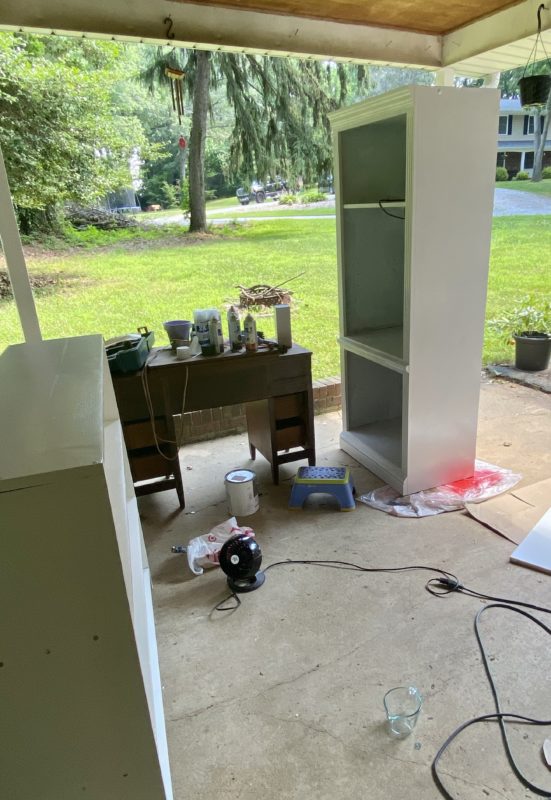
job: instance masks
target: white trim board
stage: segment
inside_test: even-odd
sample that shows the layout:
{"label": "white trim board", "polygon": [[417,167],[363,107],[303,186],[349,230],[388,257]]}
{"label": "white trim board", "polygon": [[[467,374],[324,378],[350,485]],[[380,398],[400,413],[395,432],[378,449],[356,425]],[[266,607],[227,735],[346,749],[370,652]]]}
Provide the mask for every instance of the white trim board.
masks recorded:
{"label": "white trim board", "polygon": [[0,149],[0,238],[6,261],[7,269],[11,284],[18,313],[26,342],[35,343],[42,340],[41,332],[33,295],[20,238],[18,226],[12,201],[8,179],[1,148]]}
{"label": "white trim board", "polygon": [[549,508],[518,547],[514,550],[510,557],[510,562],[535,569],[546,573],[551,574],[551,508]]}

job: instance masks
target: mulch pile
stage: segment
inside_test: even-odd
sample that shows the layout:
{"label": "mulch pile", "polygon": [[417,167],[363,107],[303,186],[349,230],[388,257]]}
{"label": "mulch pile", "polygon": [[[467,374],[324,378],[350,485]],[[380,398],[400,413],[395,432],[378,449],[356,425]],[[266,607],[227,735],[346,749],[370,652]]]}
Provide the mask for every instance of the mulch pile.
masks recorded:
{"label": "mulch pile", "polygon": [[[30,281],[31,285],[34,290],[53,289],[58,285],[59,279],[57,275],[30,275]],[[0,300],[9,299],[13,298],[13,294],[9,277],[6,271],[0,270]]]}

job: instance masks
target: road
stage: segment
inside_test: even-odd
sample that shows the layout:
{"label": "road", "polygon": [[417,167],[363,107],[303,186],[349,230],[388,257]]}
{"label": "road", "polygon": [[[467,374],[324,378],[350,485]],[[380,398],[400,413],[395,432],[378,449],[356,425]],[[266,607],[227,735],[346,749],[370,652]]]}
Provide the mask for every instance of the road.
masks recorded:
{"label": "road", "polygon": [[[551,197],[520,190],[497,188],[494,194],[494,201],[493,216],[532,215],[551,215]],[[280,215],[274,212],[282,207],[276,202],[267,202],[261,205],[251,206],[247,213],[237,217],[227,217],[213,216],[207,212],[207,218],[211,224],[226,224],[234,222],[281,220],[334,219],[334,215],[325,215],[315,214],[315,209],[321,206],[334,207],[334,199],[329,199],[323,203],[312,204],[309,208],[314,212],[310,215]],[[158,225],[175,224],[188,224],[188,220],[180,212],[173,215],[149,219],[144,215],[141,220],[150,224]],[[241,206],[237,205],[223,210],[227,213],[238,213],[243,210]]]}

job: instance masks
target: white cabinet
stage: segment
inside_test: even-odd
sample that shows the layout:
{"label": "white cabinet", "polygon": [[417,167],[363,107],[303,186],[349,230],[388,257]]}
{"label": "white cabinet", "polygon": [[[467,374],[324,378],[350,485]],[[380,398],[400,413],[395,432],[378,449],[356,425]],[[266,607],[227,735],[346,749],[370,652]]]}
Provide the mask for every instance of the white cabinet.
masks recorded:
{"label": "white cabinet", "polygon": [[0,539],[2,546],[0,574],[1,633],[0,676],[3,738],[0,750],[0,795],[15,800],[170,800],[172,796],[148,564],[111,381],[100,335],[12,346],[0,356]]}
{"label": "white cabinet", "polygon": [[491,229],[499,94],[497,90],[409,86],[341,110],[331,115],[335,152],[341,360],[343,388],[343,428],[340,447],[401,492],[409,493],[473,475],[485,306]]}

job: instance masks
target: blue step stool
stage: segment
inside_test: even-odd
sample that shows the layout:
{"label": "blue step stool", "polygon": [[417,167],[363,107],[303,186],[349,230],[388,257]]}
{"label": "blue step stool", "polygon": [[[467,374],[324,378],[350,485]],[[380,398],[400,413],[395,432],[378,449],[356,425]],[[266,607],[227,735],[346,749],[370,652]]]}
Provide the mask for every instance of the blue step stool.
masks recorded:
{"label": "blue step stool", "polygon": [[330,494],[336,498],[340,505],[340,511],[350,511],[355,509],[354,493],[355,489],[351,475],[348,467],[332,467],[304,466],[299,468],[293,484],[288,507],[296,509],[302,507],[307,497],[313,493],[321,493]]}

